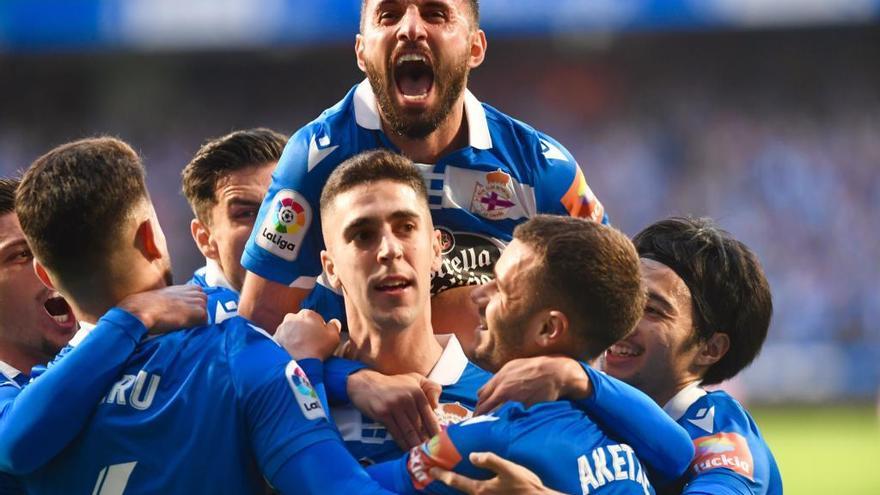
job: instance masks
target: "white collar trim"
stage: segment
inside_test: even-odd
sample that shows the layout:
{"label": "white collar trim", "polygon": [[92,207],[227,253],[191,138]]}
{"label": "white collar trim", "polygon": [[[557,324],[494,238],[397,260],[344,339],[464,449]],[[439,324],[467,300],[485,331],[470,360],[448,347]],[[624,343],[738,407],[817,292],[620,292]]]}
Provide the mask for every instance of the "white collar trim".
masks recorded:
{"label": "white collar trim", "polygon": [[[485,150],[493,148],[484,107],[469,90],[465,88],[465,96],[464,100],[465,114],[468,123],[469,135],[469,145],[474,148]],[[376,100],[370,82],[366,79],[356,87],[354,98],[354,114],[358,126],[371,130],[381,130],[381,121]]]}
{"label": "white collar trim", "polygon": [[80,321],[79,324],[79,330],[75,334],[68,344],[72,347],[77,347],[91,332],[95,327],[97,325],[88,322]]}
{"label": "white collar trim", "polygon": [[3,361],[0,361],[0,373],[4,376],[9,380],[15,383],[14,379],[21,374],[21,371],[14,367]]}
{"label": "white collar trim", "polygon": [[221,269],[218,263],[214,260],[206,258],[205,273],[205,281],[208,286],[215,287],[222,287],[237,292],[232,286]]}
{"label": "white collar trim", "polygon": [[447,386],[457,383],[465,370],[469,362],[456,336],[450,335],[442,354],[428,375],[427,378],[437,383],[442,386]]}
{"label": "white collar trim", "polygon": [[695,382],[680,391],[663,406],[664,411],[674,420],[677,421],[684,415],[688,408],[708,393],[700,386],[700,382]]}

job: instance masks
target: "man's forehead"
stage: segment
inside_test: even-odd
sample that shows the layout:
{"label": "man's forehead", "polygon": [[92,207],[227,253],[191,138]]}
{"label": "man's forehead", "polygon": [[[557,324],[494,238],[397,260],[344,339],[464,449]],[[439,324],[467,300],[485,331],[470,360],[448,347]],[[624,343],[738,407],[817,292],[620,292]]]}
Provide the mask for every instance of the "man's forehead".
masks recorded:
{"label": "man's forehead", "polygon": [[353,218],[358,217],[381,218],[393,213],[399,213],[405,211],[411,212],[416,216],[430,218],[430,214],[423,200],[410,185],[394,181],[382,180],[356,186],[338,194],[333,200],[330,210],[341,218]]}
{"label": "man's forehead", "polygon": [[683,279],[673,270],[668,266],[656,260],[645,258],[640,258],[641,275],[649,290],[666,296],[670,299],[674,299],[679,305],[690,301],[691,294]]}
{"label": "man's forehead", "polygon": [[14,212],[10,212],[0,215],[0,247],[17,242],[24,239],[24,235],[17,217]]}
{"label": "man's forehead", "polygon": [[250,192],[253,190],[261,190],[261,196],[265,194],[271,182],[271,175],[277,162],[271,162],[264,164],[251,166],[229,172],[217,179],[215,189],[218,199],[222,196],[234,195],[239,192]]}
{"label": "man's forehead", "polygon": [[505,248],[496,264],[496,275],[501,278],[518,278],[528,273],[529,269],[535,266],[537,261],[535,252],[528,244],[521,242],[516,238]]}

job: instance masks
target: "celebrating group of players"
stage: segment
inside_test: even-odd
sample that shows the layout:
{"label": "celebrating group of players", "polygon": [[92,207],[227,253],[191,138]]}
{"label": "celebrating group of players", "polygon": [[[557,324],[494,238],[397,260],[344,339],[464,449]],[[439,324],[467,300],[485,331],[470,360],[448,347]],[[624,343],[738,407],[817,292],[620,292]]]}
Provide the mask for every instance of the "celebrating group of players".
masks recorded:
{"label": "celebrating group of players", "polygon": [[207,142],[183,170],[183,190],[194,212],[191,235],[208,262],[186,286],[171,286],[169,253],[145,183],[141,159],[129,145],[112,137],[89,138],[58,146],[34,161],[20,180],[0,179],[0,493],[66,494],[205,493],[593,493],[782,494],[781,480],[774,459],[748,412],[726,393],[701,388],[733,377],[756,357],[766,336],[772,310],[769,287],[754,253],[706,219],[672,218],[657,221],[630,240],[612,227],[574,158],[555,140],[479,101],[466,88],[469,71],[482,63],[487,47],[476,0],[364,0],[355,48],[358,65],[368,76],[341,100],[288,139],[268,129],[242,130]]}

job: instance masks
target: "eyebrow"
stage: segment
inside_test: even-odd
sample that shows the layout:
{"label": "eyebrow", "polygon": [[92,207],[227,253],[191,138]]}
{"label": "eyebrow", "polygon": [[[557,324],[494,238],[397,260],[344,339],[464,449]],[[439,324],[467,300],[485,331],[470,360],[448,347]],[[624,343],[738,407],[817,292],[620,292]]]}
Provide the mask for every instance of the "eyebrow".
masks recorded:
{"label": "eyebrow", "polygon": [[[347,239],[351,237],[353,231],[357,229],[380,224],[383,220],[378,217],[358,217],[348,224],[343,230],[343,237]],[[397,221],[414,219],[418,220],[420,216],[417,211],[406,209],[392,212],[387,218],[392,221]]]}
{"label": "eyebrow", "polygon": [[0,243],[0,252],[4,252],[12,250],[23,246],[24,247],[29,249],[29,246],[24,238],[20,238],[6,244]]}
{"label": "eyebrow", "polygon": [[227,202],[231,206],[259,206],[262,202],[238,197],[233,197]]}
{"label": "eyebrow", "polygon": [[677,313],[674,306],[668,299],[656,292],[652,291],[648,291],[647,295],[649,300],[660,306],[663,311],[667,313],[673,314]]}

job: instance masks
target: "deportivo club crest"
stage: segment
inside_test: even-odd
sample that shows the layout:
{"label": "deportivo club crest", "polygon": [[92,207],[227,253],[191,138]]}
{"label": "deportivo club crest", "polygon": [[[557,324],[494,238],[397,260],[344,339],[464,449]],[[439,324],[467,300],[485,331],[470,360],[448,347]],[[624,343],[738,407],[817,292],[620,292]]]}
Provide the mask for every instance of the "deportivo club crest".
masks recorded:
{"label": "deportivo club crest", "polygon": [[510,208],[516,206],[514,200],[515,196],[510,175],[500,170],[498,170],[486,174],[486,185],[477,181],[471,205],[471,211],[490,220],[498,220],[504,218]]}
{"label": "deportivo club crest", "polygon": [[291,198],[285,197],[279,201],[275,225],[275,230],[280,233],[293,234],[300,230],[306,223],[306,215],[302,206]]}

